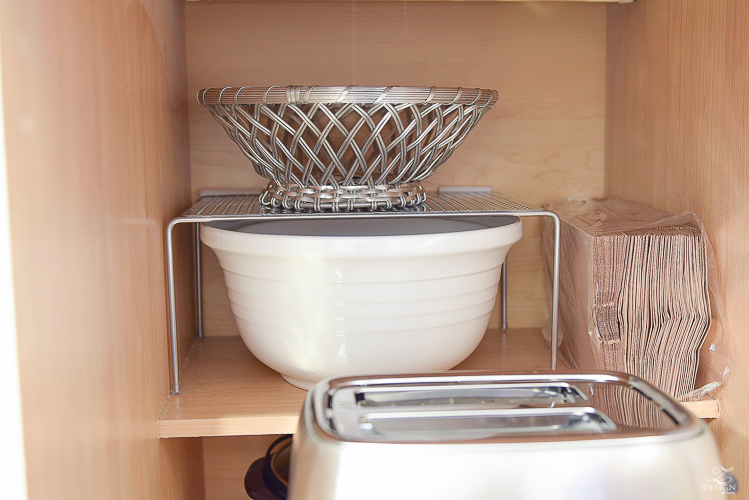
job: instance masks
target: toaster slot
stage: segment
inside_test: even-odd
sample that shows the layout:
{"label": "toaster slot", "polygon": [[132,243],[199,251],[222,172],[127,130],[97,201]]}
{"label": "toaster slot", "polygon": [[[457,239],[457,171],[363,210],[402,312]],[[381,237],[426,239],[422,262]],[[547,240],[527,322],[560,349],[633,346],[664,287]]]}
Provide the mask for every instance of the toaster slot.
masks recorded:
{"label": "toaster slot", "polygon": [[559,408],[496,409],[488,410],[458,411],[433,411],[381,412],[362,415],[359,424],[359,430],[362,435],[377,436],[392,442],[403,441],[437,441],[483,439],[510,434],[545,434],[550,433],[581,434],[598,434],[615,431],[617,426],[610,418],[595,408],[589,407]]}
{"label": "toaster slot", "polygon": [[577,387],[565,382],[557,383],[521,383],[474,385],[411,386],[400,389],[396,387],[380,388],[375,387],[358,391],[355,396],[357,406],[366,408],[417,406],[458,405],[505,407],[513,408],[518,406],[549,407],[566,404],[577,404],[589,398]]}

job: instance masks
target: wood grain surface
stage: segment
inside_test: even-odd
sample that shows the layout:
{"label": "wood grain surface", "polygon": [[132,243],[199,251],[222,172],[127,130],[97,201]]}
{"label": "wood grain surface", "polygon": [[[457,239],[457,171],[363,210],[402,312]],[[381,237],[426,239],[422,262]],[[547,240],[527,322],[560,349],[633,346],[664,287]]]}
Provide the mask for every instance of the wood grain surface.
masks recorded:
{"label": "wood grain surface", "polygon": [[749,234],[746,225],[749,220],[749,35],[749,4],[744,0],[647,0],[631,6],[610,6],[608,21],[606,192],[674,213],[689,209],[701,218],[715,251],[724,306],[726,334],[717,348],[731,357],[730,374],[725,385],[715,393],[721,403],[721,417],[710,424],[718,439],[724,467],[733,467],[740,485],[749,483],[749,395],[744,384],[749,377],[749,339],[745,331],[749,322],[749,267],[748,263]]}
{"label": "wood grain surface", "polygon": [[[248,351],[240,337],[230,337],[198,339],[190,353],[183,369],[183,392],[178,396],[170,396],[159,421],[159,436],[163,438],[176,437],[221,436],[259,434],[281,434],[294,432],[306,392],[285,382],[278,373],[265,366]],[[503,333],[490,330],[476,351],[455,369],[492,369],[513,370],[549,368],[550,352],[538,329],[519,329]]]}
{"label": "wood grain surface", "polygon": [[[437,2],[474,1],[497,2],[564,2],[587,3],[625,3],[639,0],[355,0],[359,2],[376,1],[380,2],[384,1],[401,2],[405,1],[412,2],[416,1],[429,2]],[[208,2],[212,3],[225,2],[255,2],[258,0],[184,0],[187,2]],[[308,2],[339,1],[351,1],[349,0],[274,0],[277,2],[297,2],[301,1]]]}
{"label": "wood grain surface", "polygon": [[[158,441],[157,420],[168,393],[163,234],[166,222],[190,205],[183,2],[153,0],[92,2],[80,0],[53,3],[34,0],[9,0],[0,5],[3,93],[5,116],[9,195],[24,436],[29,499],[203,499],[201,443],[195,440]],[[189,345],[191,293],[187,286],[179,296],[185,330],[183,346]],[[189,275],[189,257],[182,258],[178,268]]]}
{"label": "wood grain surface", "polygon": [[197,339],[183,368],[183,389],[181,395],[169,397],[159,421],[159,437],[186,437],[289,433],[294,432],[306,391],[294,387],[284,381],[278,373],[265,366],[252,355],[238,336]]}
{"label": "wood grain surface", "polygon": [[[209,337],[197,340],[187,359],[183,371],[183,393],[177,396],[170,396],[159,422],[159,436],[163,438],[186,437],[279,434],[294,433],[306,392],[285,382],[279,374],[262,364],[248,351],[239,337]],[[455,368],[459,370],[498,370],[503,372],[549,368],[550,351],[539,329],[514,329],[504,332],[489,329],[479,346],[468,358]],[[709,399],[688,404],[689,408],[699,416],[710,419],[718,415],[717,401]],[[567,368],[564,360],[560,360],[559,369]]]}
{"label": "wood grain surface", "polygon": [[263,436],[244,436],[203,438],[203,465],[205,472],[205,494],[206,500],[247,500],[248,496],[244,488],[244,477],[251,463],[259,458],[263,457],[270,444],[280,436],[274,435],[265,435]]}
{"label": "wood grain surface", "polygon": [[[445,185],[490,186],[496,191],[533,204],[559,196],[594,196],[603,194],[604,92],[605,62],[605,5],[565,3],[420,3],[377,3],[191,2],[186,5],[190,139],[193,198],[202,189],[263,187],[266,181],[254,173],[248,160],[194,96],[200,88],[215,86],[310,84],[411,85],[472,86],[498,89],[501,98],[453,156],[425,184],[430,191]],[[510,252],[509,317],[511,327],[538,327],[546,321],[548,312],[537,221],[526,219],[525,236]],[[228,304],[215,280],[221,276],[212,255],[205,260],[207,299],[205,321],[207,335],[237,335]],[[490,326],[499,327],[497,314]]]}

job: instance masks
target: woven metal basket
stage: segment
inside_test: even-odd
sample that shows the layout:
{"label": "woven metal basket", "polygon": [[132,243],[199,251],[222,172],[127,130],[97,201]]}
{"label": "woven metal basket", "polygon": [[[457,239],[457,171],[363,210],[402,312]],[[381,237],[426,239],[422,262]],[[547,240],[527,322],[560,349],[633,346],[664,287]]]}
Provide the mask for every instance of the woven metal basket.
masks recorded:
{"label": "woven metal basket", "polygon": [[264,205],[293,210],[342,211],[415,206],[425,201],[427,195],[419,183],[446,161],[483,116],[497,101],[498,91],[474,88],[417,87],[366,87],[275,86],[271,87],[211,88],[200,90],[198,97],[250,160],[258,174],[271,180],[259,199]]}

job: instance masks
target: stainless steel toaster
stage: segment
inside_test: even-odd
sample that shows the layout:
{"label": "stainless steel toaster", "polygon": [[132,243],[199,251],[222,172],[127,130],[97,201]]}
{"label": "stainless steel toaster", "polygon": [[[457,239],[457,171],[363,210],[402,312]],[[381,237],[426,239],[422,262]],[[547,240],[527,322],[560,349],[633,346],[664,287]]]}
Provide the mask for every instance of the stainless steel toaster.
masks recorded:
{"label": "stainless steel toaster", "polygon": [[665,394],[636,377],[617,373],[528,373],[504,375],[460,372],[428,375],[342,378],[320,382],[308,392],[293,445],[289,496],[290,500],[449,499],[629,500],[658,499],[682,500],[712,498],[720,492],[710,487],[720,463],[715,442],[706,425]]}

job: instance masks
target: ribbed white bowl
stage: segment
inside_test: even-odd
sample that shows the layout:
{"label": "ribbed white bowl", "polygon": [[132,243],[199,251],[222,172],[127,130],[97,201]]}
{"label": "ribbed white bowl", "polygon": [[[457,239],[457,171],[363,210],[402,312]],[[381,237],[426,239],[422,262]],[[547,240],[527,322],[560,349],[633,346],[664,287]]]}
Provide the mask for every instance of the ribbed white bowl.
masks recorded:
{"label": "ribbed white bowl", "polygon": [[[489,302],[493,304],[497,291],[495,286],[483,290],[467,292],[457,296],[426,299],[417,298],[413,300],[398,300],[391,298],[391,302],[367,303],[354,303],[344,300],[323,300],[327,297],[311,296],[304,300],[306,306],[299,308],[299,299],[253,297],[229,290],[229,299],[232,304],[250,311],[274,315],[282,319],[288,317],[310,317],[309,311],[314,310],[316,318],[326,318],[329,324],[333,321],[360,318],[375,318],[379,320],[430,314],[435,311],[446,312],[457,311],[480,303]],[[388,313],[388,317],[383,319],[381,312],[384,308]]]}
{"label": "ribbed white bowl", "polygon": [[[392,283],[309,283],[295,282],[292,288],[288,282],[262,279],[238,275],[224,270],[225,280],[228,290],[252,297],[281,299],[297,303],[301,301],[306,303],[319,305],[332,303],[363,304],[393,303]],[[461,296],[468,290],[479,290],[496,287],[500,276],[500,267],[494,267],[485,271],[468,275],[437,279],[399,282],[397,301],[407,300],[412,301]]]}
{"label": "ribbed white bowl", "polygon": [[244,342],[257,358],[283,375],[292,384],[305,388],[329,376],[450,369],[468,356],[479,343],[487,327],[495,299],[500,267],[511,245],[523,235],[521,221],[511,217],[482,219],[426,218],[244,222],[203,224],[200,239],[215,251],[224,270],[231,303]]}

